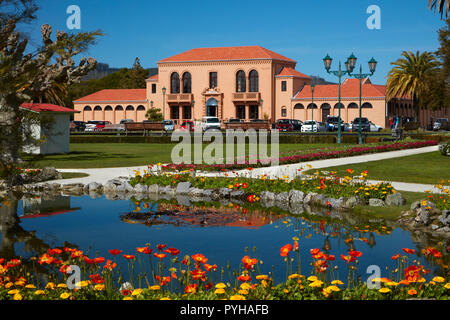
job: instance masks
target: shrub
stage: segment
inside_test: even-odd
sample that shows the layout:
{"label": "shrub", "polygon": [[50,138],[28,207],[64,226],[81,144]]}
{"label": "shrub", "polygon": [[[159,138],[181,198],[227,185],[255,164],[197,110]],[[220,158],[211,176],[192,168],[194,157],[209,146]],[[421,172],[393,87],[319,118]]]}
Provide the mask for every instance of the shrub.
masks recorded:
{"label": "shrub", "polygon": [[450,156],[450,141],[448,141],[439,145],[439,151],[440,151],[442,155],[446,156]]}

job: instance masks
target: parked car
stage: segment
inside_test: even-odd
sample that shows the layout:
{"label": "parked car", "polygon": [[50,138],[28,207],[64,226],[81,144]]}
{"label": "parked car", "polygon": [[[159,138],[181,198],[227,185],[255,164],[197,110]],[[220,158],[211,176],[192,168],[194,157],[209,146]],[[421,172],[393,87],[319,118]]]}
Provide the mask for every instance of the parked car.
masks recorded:
{"label": "parked car", "polygon": [[[326,131],[331,131],[329,132],[338,131],[338,116],[328,116],[327,118]],[[345,131],[345,124],[341,117],[341,131]]]}
{"label": "parked car", "polygon": [[221,129],[221,123],[219,118],[217,117],[205,116],[207,117],[203,117],[202,122],[202,130],[204,131],[212,129],[219,130]]}
{"label": "parked car", "polygon": [[70,131],[85,131],[86,125],[86,123],[82,121],[71,121],[70,124]]}
{"label": "parked car", "polygon": [[285,132],[296,131],[300,131],[302,126],[302,122],[300,120],[290,119],[281,119],[276,121],[275,128],[279,131]]}
{"label": "parked car", "polygon": [[193,132],[194,130],[194,122],[192,121],[185,121],[181,124],[180,129],[181,130],[185,131],[189,131]]}
{"label": "parked car", "polygon": [[382,127],[378,125],[377,125],[370,121],[369,123],[370,125],[370,132],[380,132],[382,129]]}
{"label": "parked car", "polygon": [[433,129],[434,131],[443,130],[450,130],[450,123],[449,123],[447,118],[440,118],[436,119],[433,125]]}
{"label": "parked car", "polygon": [[301,132],[321,132],[326,131],[326,127],[325,123],[316,121],[317,120],[308,120],[304,122],[301,128]]}
{"label": "parked car", "polygon": [[109,121],[88,121],[85,128],[85,131],[91,132],[98,131],[102,131],[106,124],[111,124],[111,122]]}
{"label": "parked car", "polygon": [[351,124],[347,123],[344,123],[344,130],[342,131],[347,132],[351,132]]}
{"label": "parked car", "polygon": [[164,130],[167,131],[174,131],[175,127],[175,124],[173,120],[165,120],[163,121],[164,125]]}
{"label": "parked car", "polygon": [[[364,132],[370,132],[370,120],[369,122],[368,118],[362,117],[361,120],[361,131]],[[352,124],[352,132],[358,132],[359,130],[359,123],[360,118],[358,117],[356,118],[355,118]]]}

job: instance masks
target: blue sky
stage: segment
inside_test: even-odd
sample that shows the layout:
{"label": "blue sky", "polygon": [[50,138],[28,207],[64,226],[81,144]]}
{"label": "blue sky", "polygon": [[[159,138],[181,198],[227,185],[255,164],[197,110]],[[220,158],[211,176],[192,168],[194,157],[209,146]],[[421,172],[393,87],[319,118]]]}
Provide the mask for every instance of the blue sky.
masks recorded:
{"label": "blue sky", "polygon": [[[385,83],[387,74],[391,68],[390,63],[398,58],[403,50],[435,51],[439,46],[437,30],[445,25],[438,14],[427,9],[427,0],[339,0],[286,0],[282,1],[264,0],[229,0],[215,1],[193,0],[189,1],[119,0],[39,0],[38,21],[27,27],[34,40],[38,42],[40,24],[49,23],[56,29],[69,31],[66,26],[68,5],[75,4],[81,8],[81,32],[102,29],[106,35],[86,54],[113,67],[131,67],[135,57],[140,57],[143,67],[155,67],[159,60],[196,47],[211,47],[253,45],[260,45],[297,61],[297,70],[310,75],[317,75],[332,81],[337,80],[324,71],[322,59],[328,52],[334,59],[334,69],[339,58],[343,63],[352,52],[358,57],[358,66],[362,62],[364,71],[368,71],[367,62],[373,55],[379,63],[378,69],[371,81],[381,84]],[[369,30],[365,23],[370,16],[366,11],[370,5],[378,5],[381,9],[381,30]]]}

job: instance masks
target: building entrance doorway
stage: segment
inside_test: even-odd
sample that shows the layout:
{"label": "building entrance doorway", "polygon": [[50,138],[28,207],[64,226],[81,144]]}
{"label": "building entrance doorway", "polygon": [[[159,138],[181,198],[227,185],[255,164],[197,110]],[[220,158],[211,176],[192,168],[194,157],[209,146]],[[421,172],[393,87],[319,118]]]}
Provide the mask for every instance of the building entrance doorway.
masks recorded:
{"label": "building entrance doorway", "polygon": [[209,98],[206,104],[206,116],[217,117],[217,115],[218,101],[214,98]]}

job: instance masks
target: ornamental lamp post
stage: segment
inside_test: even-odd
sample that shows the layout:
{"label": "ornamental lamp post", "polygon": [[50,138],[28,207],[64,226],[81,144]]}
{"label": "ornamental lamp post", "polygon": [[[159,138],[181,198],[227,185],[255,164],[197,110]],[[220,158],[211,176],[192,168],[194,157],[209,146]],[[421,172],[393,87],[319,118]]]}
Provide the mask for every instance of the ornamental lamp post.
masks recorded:
{"label": "ornamental lamp post", "polygon": [[163,122],[165,119],[165,100],[166,88],[164,87],[162,88],[163,98]]}
{"label": "ornamental lamp post", "polygon": [[362,71],[362,64],[360,67],[360,73],[358,74],[350,75],[353,77],[360,80],[359,81],[359,119],[358,136],[358,140],[359,144],[363,144],[362,137],[362,125],[361,121],[362,113],[362,80],[369,77],[373,75],[376,70],[377,62],[372,56],[372,59],[368,62],[370,73],[363,74]]}
{"label": "ornamental lamp post", "polygon": [[348,58],[346,62],[345,61],[346,71],[342,70],[341,62],[339,62],[339,69],[336,71],[330,71],[331,66],[333,59],[328,55],[323,59],[325,70],[326,68],[327,73],[332,74],[338,77],[339,81],[339,89],[338,108],[339,112],[338,117],[338,139],[337,143],[340,144],[341,142],[341,89],[342,77],[346,75],[350,76],[354,69],[356,64],[357,59],[352,52],[352,55]]}
{"label": "ornamental lamp post", "polygon": [[[314,115],[313,117],[314,109],[314,92],[315,86],[311,81],[311,85],[312,101],[312,121],[314,121]],[[313,129],[313,124],[312,127]]]}

